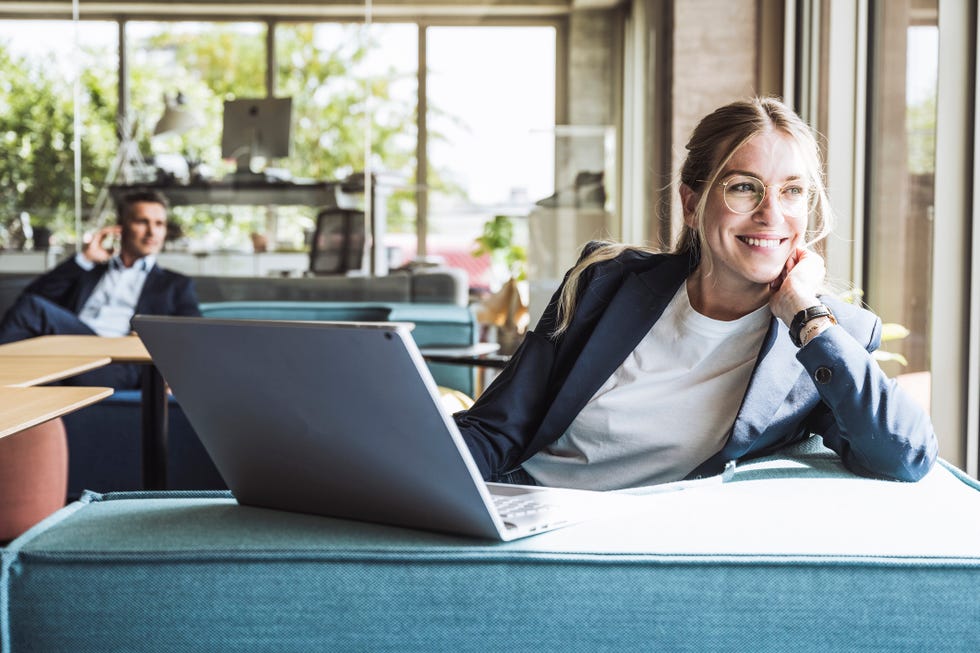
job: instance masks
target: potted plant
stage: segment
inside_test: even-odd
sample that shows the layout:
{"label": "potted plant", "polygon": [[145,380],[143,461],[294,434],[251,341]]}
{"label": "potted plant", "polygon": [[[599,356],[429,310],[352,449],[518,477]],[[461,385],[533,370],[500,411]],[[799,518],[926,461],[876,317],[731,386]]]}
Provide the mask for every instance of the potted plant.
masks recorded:
{"label": "potted plant", "polygon": [[495,292],[484,300],[477,312],[477,319],[482,324],[496,328],[501,353],[509,354],[514,352],[522,339],[529,322],[526,282],[526,269],[527,257],[526,248],[516,243],[513,218],[505,215],[496,215],[484,224],[483,233],[475,240],[476,246],[472,253],[476,256],[489,255],[495,279]]}

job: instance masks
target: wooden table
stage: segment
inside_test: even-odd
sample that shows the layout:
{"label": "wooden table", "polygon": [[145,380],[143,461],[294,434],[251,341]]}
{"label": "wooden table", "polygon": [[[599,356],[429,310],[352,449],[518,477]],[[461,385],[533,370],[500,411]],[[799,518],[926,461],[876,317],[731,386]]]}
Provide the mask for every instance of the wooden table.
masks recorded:
{"label": "wooden table", "polygon": [[114,389],[99,387],[0,387],[0,404],[5,408],[0,413],[0,437],[5,437],[92,404],[112,394]]}
{"label": "wooden table", "polygon": [[141,426],[143,483],[145,489],[165,489],[167,473],[167,404],[166,385],[141,340],[135,335],[120,337],[104,337],[92,335],[48,335],[21,341],[0,345],[0,356],[64,357],[73,356],[108,357],[112,363],[132,363],[144,365],[141,392]]}
{"label": "wooden table", "polygon": [[111,358],[106,356],[30,356],[2,355],[0,359],[0,386],[11,386],[24,387],[47,384],[67,378],[107,365],[111,362]]}
{"label": "wooden table", "polygon": [[146,364],[152,362],[150,356],[142,342],[137,336],[107,337],[88,335],[47,335],[11,343],[0,345],[0,355],[7,356],[109,356],[114,363],[133,363]]}

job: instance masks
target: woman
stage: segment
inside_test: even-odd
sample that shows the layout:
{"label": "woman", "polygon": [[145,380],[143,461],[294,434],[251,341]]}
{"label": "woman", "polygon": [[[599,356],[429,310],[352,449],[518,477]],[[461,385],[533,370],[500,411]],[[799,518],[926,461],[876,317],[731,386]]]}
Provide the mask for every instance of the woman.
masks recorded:
{"label": "woman", "polygon": [[829,232],[831,219],[815,137],[798,116],[776,99],[759,99],[726,105],[704,118],[693,133],[678,187],[686,229],[674,254],[612,244],[591,243],[505,370],[470,409],[455,417],[482,474],[486,479],[601,490],[640,486],[719,473],[729,461],[762,456],[816,433],[857,474],[911,481],[920,479],[933,465],[938,445],[928,416],[884,375],[870,354],[880,343],[881,320],[865,310],[817,293],[824,279],[823,259],[809,247]]}

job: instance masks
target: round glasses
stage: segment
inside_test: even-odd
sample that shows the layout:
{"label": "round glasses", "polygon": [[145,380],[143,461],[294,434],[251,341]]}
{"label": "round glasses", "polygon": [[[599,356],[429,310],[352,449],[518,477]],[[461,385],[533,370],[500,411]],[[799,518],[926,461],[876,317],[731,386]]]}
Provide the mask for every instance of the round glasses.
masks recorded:
{"label": "round glasses", "polygon": [[[717,182],[723,189],[723,195],[726,206],[733,212],[744,214],[753,213],[763,204],[769,187],[757,178],[749,175],[735,175],[723,182]],[[810,186],[799,180],[793,180],[780,185],[770,185],[776,192],[779,204],[784,214],[791,217],[804,217],[808,211],[811,194]]]}

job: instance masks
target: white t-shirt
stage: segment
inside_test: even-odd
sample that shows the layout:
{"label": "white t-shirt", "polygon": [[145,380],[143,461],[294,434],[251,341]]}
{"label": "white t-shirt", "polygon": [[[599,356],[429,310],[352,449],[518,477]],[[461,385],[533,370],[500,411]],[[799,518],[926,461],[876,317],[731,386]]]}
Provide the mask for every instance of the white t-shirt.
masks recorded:
{"label": "white t-shirt", "polygon": [[724,446],[742,401],[772,315],[768,305],[734,321],[720,321],[698,314],[692,307],[683,283],[659,320],[614,373],[593,396],[558,441],[539,452],[522,465],[542,485],[602,490],[641,486],[680,480]]}

